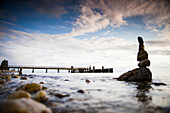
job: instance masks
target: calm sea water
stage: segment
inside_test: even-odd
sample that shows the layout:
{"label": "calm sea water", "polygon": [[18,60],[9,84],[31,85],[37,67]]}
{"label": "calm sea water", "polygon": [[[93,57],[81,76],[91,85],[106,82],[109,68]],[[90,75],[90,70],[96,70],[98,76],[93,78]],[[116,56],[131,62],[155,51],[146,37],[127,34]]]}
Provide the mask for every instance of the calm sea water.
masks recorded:
{"label": "calm sea water", "polygon": [[[48,88],[47,93],[49,97],[48,101],[44,103],[49,107],[55,112],[59,112],[78,113],[137,113],[135,112],[142,113],[166,113],[170,112],[170,80],[163,77],[168,75],[161,75],[161,77],[158,75],[153,76],[153,82],[162,82],[168,84],[165,86],[157,86],[147,83],[131,83],[122,81],[118,81],[112,78],[118,77],[121,73],[62,73],[54,73],[35,73],[34,74],[28,73],[28,80],[13,79],[9,85],[14,89],[10,93],[15,90],[16,87],[23,84],[37,82],[35,83],[44,82],[43,86]],[[65,94],[69,94],[70,96],[62,98],[59,98],[55,96],[56,93]],[[81,90],[85,90],[83,94],[76,91]],[[88,83],[85,81],[87,80],[91,81]]]}

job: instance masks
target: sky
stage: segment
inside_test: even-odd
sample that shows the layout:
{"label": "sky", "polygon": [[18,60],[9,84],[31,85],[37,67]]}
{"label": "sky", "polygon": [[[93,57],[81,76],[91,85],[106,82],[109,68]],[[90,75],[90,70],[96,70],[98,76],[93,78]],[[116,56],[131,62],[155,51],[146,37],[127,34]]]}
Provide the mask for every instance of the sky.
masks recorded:
{"label": "sky", "polygon": [[143,37],[146,51],[148,52],[152,70],[162,69],[165,72],[170,72],[168,69],[170,66],[170,0],[0,0],[0,61],[6,58],[9,62],[9,65],[19,65],[42,66],[54,66],[71,67],[69,66],[82,67],[95,66],[100,69],[103,65],[107,68],[114,68],[114,71],[126,71],[130,69],[137,68],[137,60],[138,44],[137,37],[139,36]]}

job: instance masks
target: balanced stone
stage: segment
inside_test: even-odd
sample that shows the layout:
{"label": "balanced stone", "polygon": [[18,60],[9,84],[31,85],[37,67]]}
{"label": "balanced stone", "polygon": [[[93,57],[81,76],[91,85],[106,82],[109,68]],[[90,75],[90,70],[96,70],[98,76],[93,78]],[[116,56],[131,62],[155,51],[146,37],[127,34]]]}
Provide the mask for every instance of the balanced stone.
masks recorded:
{"label": "balanced stone", "polygon": [[150,66],[150,61],[148,59],[144,59],[146,60],[143,60],[139,63],[138,64],[139,67],[145,67]]}
{"label": "balanced stone", "polygon": [[131,81],[136,82],[151,81],[152,79],[152,74],[150,70],[151,69],[149,69],[145,67],[150,66],[150,61],[148,59],[148,54],[144,49],[144,42],[142,38],[143,37],[138,37],[139,47],[139,51],[137,55],[137,61],[139,61],[139,65],[138,63],[139,68],[134,69],[123,74],[118,78],[117,79],[117,80],[124,81]]}
{"label": "balanced stone", "polygon": [[138,37],[139,47],[139,51],[142,50],[144,50],[144,42],[142,38],[143,37]]}
{"label": "balanced stone", "polygon": [[144,50],[140,50],[137,55],[137,61],[141,61],[147,59],[148,59],[148,53]]}
{"label": "balanced stone", "polygon": [[147,59],[148,59],[148,54],[144,49],[144,42],[142,38],[142,37],[139,36],[138,38],[139,46],[139,51],[137,55],[137,61],[141,61]]}

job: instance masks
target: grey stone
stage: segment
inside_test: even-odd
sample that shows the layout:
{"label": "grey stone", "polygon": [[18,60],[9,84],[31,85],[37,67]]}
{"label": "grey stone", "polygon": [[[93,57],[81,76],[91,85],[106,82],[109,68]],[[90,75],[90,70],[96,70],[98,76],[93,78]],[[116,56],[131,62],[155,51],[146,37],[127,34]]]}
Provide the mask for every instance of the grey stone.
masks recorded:
{"label": "grey stone", "polygon": [[8,100],[0,104],[0,113],[52,113],[51,109],[50,109],[43,104],[42,104],[31,99],[24,98],[20,99]]}
{"label": "grey stone", "polygon": [[152,79],[152,73],[151,72],[148,68],[142,67],[141,68],[137,68],[127,72],[121,75],[118,79],[118,80],[123,81],[131,81],[138,82],[147,81],[151,81]]}
{"label": "grey stone", "polygon": [[141,61],[147,59],[148,59],[148,53],[144,50],[140,50],[137,55],[137,61]]}
{"label": "grey stone", "polygon": [[139,63],[138,64],[139,67],[145,67],[150,66],[150,61],[148,59],[144,59],[146,60],[143,60]]}

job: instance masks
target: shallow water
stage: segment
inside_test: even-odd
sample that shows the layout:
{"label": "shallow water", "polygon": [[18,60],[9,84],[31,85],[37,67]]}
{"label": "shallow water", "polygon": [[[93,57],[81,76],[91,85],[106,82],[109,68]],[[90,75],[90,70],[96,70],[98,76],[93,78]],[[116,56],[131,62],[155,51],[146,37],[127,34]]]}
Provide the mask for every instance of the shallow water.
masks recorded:
{"label": "shallow water", "polygon": [[[165,86],[156,86],[149,83],[131,83],[122,81],[118,81],[112,78],[117,77],[114,73],[104,73],[106,74],[100,73],[46,73],[48,74],[40,73],[35,74],[31,74],[27,75],[28,80],[21,80],[18,78],[14,79],[6,84],[6,89],[4,88],[0,92],[0,101],[4,100],[20,85],[28,83],[35,83],[44,82],[43,86],[49,88],[46,90],[49,97],[48,101],[44,103],[53,110],[53,112],[57,112],[65,113],[63,112],[76,113],[74,112],[83,113],[137,113],[135,112],[144,113],[153,113],[170,112],[170,79],[164,79],[158,77],[154,75],[153,82],[162,82],[168,84]],[[63,94],[69,94],[70,96],[62,98],[59,98],[54,95],[58,93]],[[84,90],[84,93],[79,93],[76,91],[80,90]],[[86,80],[90,80],[90,82],[86,82]]]}

